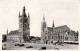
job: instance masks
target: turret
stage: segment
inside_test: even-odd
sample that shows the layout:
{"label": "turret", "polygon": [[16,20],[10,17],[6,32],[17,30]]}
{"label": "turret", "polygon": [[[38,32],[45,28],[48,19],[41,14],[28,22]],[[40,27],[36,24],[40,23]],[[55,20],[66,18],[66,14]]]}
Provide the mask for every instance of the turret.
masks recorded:
{"label": "turret", "polygon": [[23,17],[27,17],[25,10],[25,6],[23,7],[23,11],[22,15]]}
{"label": "turret", "polygon": [[52,27],[55,27],[54,23],[54,19],[53,22]]}
{"label": "turret", "polygon": [[44,15],[43,16],[43,21],[41,23],[41,28],[43,32],[46,27],[46,23]]}
{"label": "turret", "polygon": [[[28,12],[28,27],[30,24],[30,16]],[[30,27],[29,26],[29,28],[30,28]]]}
{"label": "turret", "polygon": [[28,12],[28,21],[30,24],[30,16]]}
{"label": "turret", "polygon": [[46,27],[46,23],[44,15],[43,18],[43,27]]}
{"label": "turret", "polygon": [[19,13],[19,17],[21,17],[20,12]]}
{"label": "turret", "polygon": [[6,34],[8,35],[8,30],[7,28]]}

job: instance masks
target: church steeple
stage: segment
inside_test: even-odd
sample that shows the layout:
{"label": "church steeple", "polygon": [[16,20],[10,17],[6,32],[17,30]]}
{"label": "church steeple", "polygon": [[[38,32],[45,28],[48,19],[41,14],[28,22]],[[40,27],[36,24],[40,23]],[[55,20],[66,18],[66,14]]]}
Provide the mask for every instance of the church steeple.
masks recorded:
{"label": "church steeple", "polygon": [[28,12],[28,23],[30,26],[30,16]]}
{"label": "church steeple", "polygon": [[44,28],[46,28],[46,23],[45,18],[43,13],[43,23],[42,23]]}
{"label": "church steeple", "polygon": [[28,12],[28,17],[30,17],[29,13]]}
{"label": "church steeple", "polygon": [[54,23],[54,19],[53,22],[52,27],[55,27]]}
{"label": "church steeple", "polygon": [[45,33],[44,34],[45,31],[47,26],[46,23],[45,18],[43,13],[43,19],[41,23],[41,37],[42,41],[44,38],[43,37]]}
{"label": "church steeple", "polygon": [[45,18],[43,13],[43,22],[45,22]]}
{"label": "church steeple", "polygon": [[25,12],[25,5],[23,8],[23,12]]}

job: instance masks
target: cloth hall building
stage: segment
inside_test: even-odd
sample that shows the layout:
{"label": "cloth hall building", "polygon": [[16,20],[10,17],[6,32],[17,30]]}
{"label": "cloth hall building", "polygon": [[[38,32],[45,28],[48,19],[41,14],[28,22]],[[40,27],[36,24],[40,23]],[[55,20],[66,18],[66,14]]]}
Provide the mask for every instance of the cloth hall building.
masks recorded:
{"label": "cloth hall building", "polygon": [[19,30],[10,31],[10,33],[7,33],[7,41],[18,42],[28,42],[30,38],[30,26],[29,28],[30,24],[30,17],[29,12],[27,16],[26,13],[25,9],[26,11],[25,7],[24,5],[23,10],[21,15],[19,11]]}

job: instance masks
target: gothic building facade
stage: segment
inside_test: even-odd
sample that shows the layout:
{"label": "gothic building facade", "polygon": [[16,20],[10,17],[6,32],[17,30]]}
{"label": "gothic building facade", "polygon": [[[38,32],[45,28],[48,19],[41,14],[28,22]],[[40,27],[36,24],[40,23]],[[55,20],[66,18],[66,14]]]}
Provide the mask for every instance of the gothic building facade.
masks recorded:
{"label": "gothic building facade", "polygon": [[12,31],[8,34],[7,35],[7,41],[20,42],[28,42],[30,37],[30,26],[29,28],[30,24],[30,17],[29,12],[27,16],[26,14],[26,10],[24,5],[23,10],[21,15],[19,11],[19,30],[16,30]]}
{"label": "gothic building facade", "polygon": [[30,24],[30,17],[29,12],[27,17],[25,10],[25,7],[23,7],[23,12],[21,16],[19,12],[19,33],[21,37],[20,38],[21,41],[29,41],[30,33],[30,26],[29,28]]}
{"label": "gothic building facade", "polygon": [[78,33],[72,30],[70,30],[70,28],[66,25],[64,25],[56,27],[55,28],[54,21],[53,22],[52,27],[48,27],[46,23],[45,18],[43,16],[43,21],[41,23],[41,43],[46,44],[52,44],[58,42],[62,43],[67,42],[76,42],[77,41],[78,43]]}

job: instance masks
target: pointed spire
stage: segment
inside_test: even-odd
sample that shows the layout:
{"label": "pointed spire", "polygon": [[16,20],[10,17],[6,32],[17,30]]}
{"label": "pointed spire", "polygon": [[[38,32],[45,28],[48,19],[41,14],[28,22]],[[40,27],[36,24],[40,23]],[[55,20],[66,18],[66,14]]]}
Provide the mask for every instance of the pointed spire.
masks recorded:
{"label": "pointed spire", "polygon": [[19,13],[19,18],[20,16],[20,11]]}
{"label": "pointed spire", "polygon": [[24,5],[23,10],[22,16],[24,17],[27,17],[26,13],[25,9],[26,10]]}
{"label": "pointed spire", "polygon": [[6,33],[7,33],[8,36],[8,28]]}
{"label": "pointed spire", "polygon": [[54,19],[53,22],[52,27],[55,27],[54,23]]}
{"label": "pointed spire", "polygon": [[23,8],[23,12],[25,12],[25,5]]}
{"label": "pointed spire", "polygon": [[45,22],[44,12],[43,15],[43,22]]}
{"label": "pointed spire", "polygon": [[77,30],[77,35],[78,37],[79,33]]}
{"label": "pointed spire", "polygon": [[23,8],[23,14],[25,14],[25,5]]}
{"label": "pointed spire", "polygon": [[48,26],[46,24],[45,18],[43,13],[43,23],[42,21],[43,27],[44,27]]}
{"label": "pointed spire", "polygon": [[77,33],[78,34],[79,34],[78,30]]}
{"label": "pointed spire", "polygon": [[30,25],[30,16],[28,12],[28,22]]}
{"label": "pointed spire", "polygon": [[29,13],[28,12],[28,17],[30,17]]}

